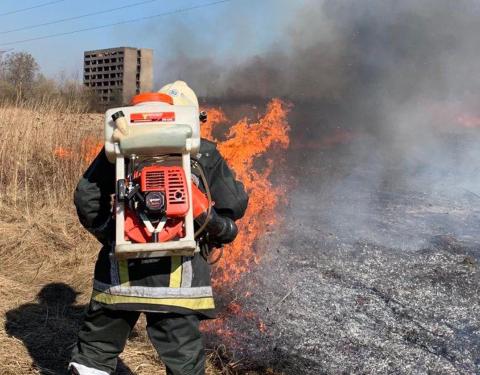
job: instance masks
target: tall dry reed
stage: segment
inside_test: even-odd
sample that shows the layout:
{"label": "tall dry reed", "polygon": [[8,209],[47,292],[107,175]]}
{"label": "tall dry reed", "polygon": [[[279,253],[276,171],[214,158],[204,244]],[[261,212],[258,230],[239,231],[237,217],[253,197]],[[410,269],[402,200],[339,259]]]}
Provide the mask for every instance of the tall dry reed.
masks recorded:
{"label": "tall dry reed", "polygon": [[28,106],[10,106],[0,107],[0,201],[22,207],[28,213],[34,208],[47,205],[51,207],[63,206],[71,202],[72,192],[79,177],[89,161],[88,147],[93,147],[101,139],[102,125],[102,116],[83,113],[83,108],[75,105],[65,106],[63,102],[53,101],[37,101]]}

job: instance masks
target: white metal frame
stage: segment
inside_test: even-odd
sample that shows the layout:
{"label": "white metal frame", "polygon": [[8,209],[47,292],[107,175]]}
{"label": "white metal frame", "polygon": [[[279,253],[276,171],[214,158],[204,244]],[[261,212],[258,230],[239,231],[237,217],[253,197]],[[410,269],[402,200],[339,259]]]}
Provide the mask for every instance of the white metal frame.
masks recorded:
{"label": "white metal frame", "polygon": [[[121,259],[158,257],[179,255],[186,256],[192,256],[195,252],[199,251],[194,236],[193,208],[192,193],[192,183],[190,158],[191,140],[187,138],[185,147],[182,151],[182,167],[185,173],[187,185],[189,209],[184,221],[185,229],[185,237],[177,240],[155,243],[133,243],[125,239],[124,228],[125,216],[125,203],[117,200],[115,209],[116,227],[116,232],[115,253],[117,258]],[[115,143],[116,163],[116,187],[118,181],[125,178],[125,157],[121,152],[119,145]]]}

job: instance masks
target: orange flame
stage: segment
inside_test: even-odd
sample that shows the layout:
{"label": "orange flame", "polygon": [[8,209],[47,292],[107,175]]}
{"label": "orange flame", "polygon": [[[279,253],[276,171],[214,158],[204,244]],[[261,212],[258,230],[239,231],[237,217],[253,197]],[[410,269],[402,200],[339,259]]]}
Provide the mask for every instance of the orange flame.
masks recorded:
{"label": "orange flame", "polygon": [[72,157],[73,153],[71,149],[69,149],[59,146],[54,149],[53,154],[56,157],[60,159],[68,159]]}
{"label": "orange flame", "polygon": [[[280,187],[274,187],[269,179],[274,167],[274,158],[279,156],[275,151],[286,149],[290,143],[288,135],[290,129],[287,119],[290,106],[278,99],[274,99],[268,105],[265,115],[253,123],[249,123],[246,118],[231,126],[224,141],[220,141],[213,136],[214,130],[227,120],[225,114],[217,109],[209,109],[209,120],[202,128],[202,137],[218,142],[218,149],[229,165],[234,171],[238,179],[243,182],[250,198],[248,207],[244,218],[237,223],[239,227],[239,234],[234,243],[226,247],[224,255],[216,267],[213,280],[213,285],[219,287],[231,286],[239,280],[241,276],[249,271],[253,265],[258,264],[263,255],[259,249],[254,249],[255,241],[267,232],[269,227],[279,223],[276,211],[279,204],[286,201],[285,190]],[[205,321],[202,326],[202,330],[221,338],[222,342],[229,346],[234,346],[238,343],[248,339],[248,332],[238,329],[236,319],[240,319],[263,334],[267,331],[266,325],[256,313],[246,310],[235,300],[230,302],[222,314],[214,321]],[[243,298],[248,298],[254,293],[248,290],[243,293]],[[258,167],[258,160],[263,161],[263,168]],[[231,320],[232,315],[237,318]]]}
{"label": "orange flame", "polygon": [[79,158],[88,164],[93,160],[103,147],[103,143],[92,137],[87,137],[81,141],[79,149],[77,152],[71,148],[61,146],[57,146],[53,151],[54,157],[65,160],[71,160],[75,158],[75,155],[79,155]]}
{"label": "orange flame", "polygon": [[[202,127],[202,137],[218,142],[218,149],[229,165],[234,171],[238,179],[243,182],[250,197],[249,206],[244,218],[239,222],[239,234],[234,243],[225,249],[225,255],[217,265],[214,281],[214,285],[237,281],[241,275],[248,271],[252,263],[258,263],[260,254],[255,254],[253,247],[255,241],[272,226],[277,223],[276,209],[279,203],[285,201],[285,191],[280,187],[274,187],[269,179],[274,166],[273,156],[269,157],[265,154],[276,150],[288,148],[289,144],[288,132],[290,128],[287,119],[290,106],[278,99],[274,99],[268,105],[265,115],[256,122],[250,124],[246,119],[242,119],[231,127],[226,136],[226,140],[220,141],[213,136],[214,129],[227,120],[225,114],[219,110],[209,110],[209,120]],[[265,162],[262,170],[255,169],[254,164],[261,156]]]}
{"label": "orange flame", "polygon": [[456,119],[458,124],[463,127],[468,128],[480,128],[480,117],[468,115],[466,114],[461,114],[463,115],[459,115]]}
{"label": "orange flame", "polygon": [[83,156],[83,160],[87,163],[91,163],[102,149],[104,145],[104,143],[97,140],[97,139],[90,137],[87,138],[83,140],[82,139],[81,148],[81,155]]}

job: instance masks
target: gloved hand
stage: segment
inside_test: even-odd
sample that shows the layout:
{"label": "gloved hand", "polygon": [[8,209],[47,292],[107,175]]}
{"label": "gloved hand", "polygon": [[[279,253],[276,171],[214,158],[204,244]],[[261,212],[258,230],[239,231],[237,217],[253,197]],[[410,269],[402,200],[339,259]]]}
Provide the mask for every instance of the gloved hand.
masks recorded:
{"label": "gloved hand", "polygon": [[[227,217],[222,216],[216,213],[213,208],[210,213],[210,217],[206,226],[204,230],[204,238],[205,242],[209,242],[215,244],[226,244],[232,242],[236,237],[238,233],[238,229],[234,221]],[[207,213],[204,213],[196,218],[196,221],[200,226],[204,224],[207,217]]]}

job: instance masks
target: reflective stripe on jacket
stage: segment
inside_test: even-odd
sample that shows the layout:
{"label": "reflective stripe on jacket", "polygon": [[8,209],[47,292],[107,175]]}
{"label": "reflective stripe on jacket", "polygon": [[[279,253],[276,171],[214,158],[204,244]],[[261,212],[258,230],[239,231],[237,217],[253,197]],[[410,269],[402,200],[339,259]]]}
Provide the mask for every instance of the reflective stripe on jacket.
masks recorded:
{"label": "reflective stripe on jacket", "polygon": [[[142,311],[174,312],[188,314],[194,312],[210,317],[214,315],[214,303],[210,281],[210,267],[205,259],[199,254],[192,257],[178,256],[148,259],[117,260],[113,253],[114,225],[110,212],[110,196],[115,190],[115,182],[114,165],[108,162],[102,150],[87,170],[77,186],[74,199],[80,221],[104,246],[100,252],[96,264],[92,300],[114,309]],[[248,202],[248,198],[241,183],[236,180],[234,175],[218,152],[214,143],[202,139],[198,160],[205,172],[217,213],[237,220],[243,216]]]}

